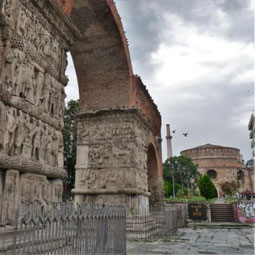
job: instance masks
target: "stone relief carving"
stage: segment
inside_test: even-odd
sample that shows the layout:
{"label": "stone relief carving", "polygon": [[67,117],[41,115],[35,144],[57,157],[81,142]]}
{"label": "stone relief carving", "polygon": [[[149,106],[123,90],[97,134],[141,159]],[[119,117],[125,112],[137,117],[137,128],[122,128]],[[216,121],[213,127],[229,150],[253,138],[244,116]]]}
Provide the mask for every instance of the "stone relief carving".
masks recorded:
{"label": "stone relief carving", "polygon": [[107,166],[114,166],[123,167],[133,165],[138,165],[140,170],[146,172],[147,166],[146,139],[146,134],[143,133],[142,130],[132,123],[106,123],[105,124],[106,120],[98,122],[98,120],[94,121],[89,120],[83,121],[84,120],[79,121],[77,126],[78,132],[78,144],[87,143],[98,141],[98,143],[109,143],[108,147],[102,144],[89,144],[89,167],[101,168]]}
{"label": "stone relief carving", "polygon": [[26,202],[31,202],[35,201],[44,202],[61,202],[62,200],[63,188],[63,184],[62,180],[58,179],[54,180],[51,181],[46,178],[46,176],[36,174],[32,174],[28,173],[29,174],[22,174],[21,177],[21,183],[20,181],[21,189],[21,201]]}
{"label": "stone relief carving", "polygon": [[6,108],[3,102],[1,100],[0,102],[0,151],[3,150],[4,146],[4,137],[5,127],[6,113],[7,115],[6,111]]}
{"label": "stone relief carving", "polygon": [[4,194],[3,203],[2,214],[1,223],[4,224],[11,224],[13,221],[15,217],[15,212],[17,207],[19,196],[19,172],[15,170],[7,170],[6,172],[4,188]]}
{"label": "stone relief carving", "polygon": [[97,169],[96,172],[93,168],[93,170],[90,170],[86,169],[86,170],[81,171],[77,177],[78,187],[81,187],[85,189],[89,189],[98,188],[98,176],[99,172]]}
{"label": "stone relief carving", "polygon": [[55,203],[57,202],[61,202],[62,200],[63,188],[63,184],[62,180],[56,179],[58,180],[54,180],[50,182],[52,194],[51,192],[51,201]]}
{"label": "stone relief carving", "polygon": [[27,8],[21,7],[18,15],[18,19],[16,29],[17,33],[24,39],[29,46],[28,49],[28,54],[33,60],[37,60],[37,54],[41,55],[43,59],[47,58],[47,62],[53,66],[57,68],[58,72],[60,72],[62,51],[58,41],[52,37],[56,35],[50,34],[44,27],[42,18],[41,20],[37,17],[32,14]]}
{"label": "stone relief carving", "polygon": [[147,150],[146,146],[148,137],[148,133],[137,123],[130,122],[129,124],[125,119],[112,118],[108,121],[107,117],[100,118],[82,119],[78,122],[78,143],[82,146],[88,146],[89,150],[88,155],[88,169],[80,170],[76,173],[77,183],[76,187],[84,189],[93,189],[130,188],[138,188],[139,190],[148,191],[147,168]]}
{"label": "stone relief carving", "polygon": [[9,18],[10,18],[13,8],[12,4],[12,0],[5,0],[3,4],[3,13]]}
{"label": "stone relief carving", "polygon": [[28,202],[38,201],[42,202],[44,197],[45,197],[46,187],[46,180],[47,182],[46,176],[39,175],[35,174],[31,174],[27,173],[29,174],[22,174],[21,177],[21,184],[20,182],[21,188],[21,201]]}
{"label": "stone relief carving", "polygon": [[[68,19],[61,15],[51,2],[47,0],[3,0],[0,4],[2,8],[0,43],[0,60],[1,64],[0,77],[0,166],[5,169],[16,169],[20,170],[6,170],[5,176],[0,169],[1,195],[0,216],[4,223],[12,223],[14,212],[19,200],[30,201],[36,200],[58,202],[62,201],[63,185],[62,180],[52,178],[64,178],[63,161],[64,145],[61,131],[63,127],[63,117],[65,106],[64,102],[65,96],[64,88],[69,80],[65,75],[67,64],[67,57],[66,53],[70,48],[75,37],[80,35]],[[32,173],[23,173],[28,171]],[[49,176],[50,180],[45,177]]]}
{"label": "stone relief carving", "polygon": [[58,119],[62,119],[64,111],[64,104],[65,94],[63,85],[60,83],[48,73],[45,74],[36,64],[31,64],[27,58],[25,57],[24,53],[17,49],[7,49],[5,53],[4,80],[5,86],[5,90],[12,96],[16,96],[21,98],[40,108],[40,109],[46,113],[50,112],[50,116]]}
{"label": "stone relief carving", "polygon": [[110,144],[102,144],[100,145],[91,145],[89,148],[89,152],[88,156],[89,160],[89,167],[99,167],[109,163],[110,156],[112,155],[112,145]]}
{"label": "stone relief carving", "polygon": [[136,183],[133,178],[135,173],[135,169],[124,168],[118,169],[114,168],[112,169],[102,169],[104,170],[93,169],[79,170],[79,173],[78,171],[76,176],[77,180],[77,184],[76,186],[77,188],[88,189],[109,189],[114,188],[112,189],[119,188],[127,188],[136,187]]}
{"label": "stone relief carving", "polygon": [[113,139],[133,139],[135,138],[135,134],[131,124],[129,123],[123,123],[105,124],[101,124],[98,122],[91,124],[87,124],[86,122],[80,121],[77,126],[78,138],[79,142],[81,143],[87,140],[92,139],[99,139],[97,140],[106,139],[106,140]]}
{"label": "stone relief carving", "polygon": [[63,166],[63,151],[64,149],[62,133],[56,130],[47,124],[43,124],[40,120],[34,118],[20,110],[9,106],[5,106],[0,100],[0,119],[2,120],[0,124],[0,133],[2,134],[0,137],[0,152],[4,153],[10,156],[17,156],[22,155],[24,158],[37,160],[41,162],[44,162],[53,166]]}

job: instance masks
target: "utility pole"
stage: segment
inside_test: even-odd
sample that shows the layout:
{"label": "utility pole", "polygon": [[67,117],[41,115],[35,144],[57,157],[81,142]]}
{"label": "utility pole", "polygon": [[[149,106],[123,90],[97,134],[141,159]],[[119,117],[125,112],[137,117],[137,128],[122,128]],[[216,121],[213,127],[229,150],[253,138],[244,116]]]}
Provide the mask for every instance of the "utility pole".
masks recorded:
{"label": "utility pole", "polygon": [[168,124],[166,125],[166,129],[167,137],[166,135],[167,145],[167,158],[168,158],[172,157],[172,144],[171,140],[172,138],[170,130],[170,125]]}

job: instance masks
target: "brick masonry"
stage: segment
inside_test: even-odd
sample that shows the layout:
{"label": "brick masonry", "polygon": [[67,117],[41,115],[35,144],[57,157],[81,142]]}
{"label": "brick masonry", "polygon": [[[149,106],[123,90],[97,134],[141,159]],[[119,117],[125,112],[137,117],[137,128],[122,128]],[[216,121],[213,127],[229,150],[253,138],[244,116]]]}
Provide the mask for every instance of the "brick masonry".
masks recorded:
{"label": "brick masonry", "polygon": [[194,163],[198,165],[198,171],[203,174],[206,174],[209,170],[213,170],[217,172],[217,177],[212,179],[218,191],[219,196],[223,195],[221,188],[221,184],[227,181],[231,182],[237,180],[238,173],[241,169],[244,175],[244,182],[241,181],[239,191],[242,192],[251,190],[249,171],[244,167],[241,161],[240,150],[236,148],[226,147],[221,146],[217,145],[207,144],[206,145],[200,146],[182,151],[181,155],[191,158]]}

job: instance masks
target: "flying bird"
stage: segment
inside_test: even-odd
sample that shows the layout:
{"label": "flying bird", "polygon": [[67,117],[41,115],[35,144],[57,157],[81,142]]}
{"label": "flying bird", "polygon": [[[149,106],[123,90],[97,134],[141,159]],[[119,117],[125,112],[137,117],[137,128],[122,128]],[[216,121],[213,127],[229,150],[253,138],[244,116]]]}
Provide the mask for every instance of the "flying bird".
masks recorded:
{"label": "flying bird", "polygon": [[184,137],[187,137],[188,133],[183,133]]}
{"label": "flying bird", "polygon": [[172,133],[174,134],[176,131],[177,130],[173,130]]}

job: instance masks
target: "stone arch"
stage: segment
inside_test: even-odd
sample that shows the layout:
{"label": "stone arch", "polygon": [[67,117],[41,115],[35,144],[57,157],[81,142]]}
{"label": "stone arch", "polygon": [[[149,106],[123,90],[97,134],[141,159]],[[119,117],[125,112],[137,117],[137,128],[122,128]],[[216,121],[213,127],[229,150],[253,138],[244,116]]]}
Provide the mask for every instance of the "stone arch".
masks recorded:
{"label": "stone arch", "polygon": [[211,169],[206,172],[208,176],[212,179],[217,179],[217,171],[213,170],[215,169]]}
{"label": "stone arch", "polygon": [[154,144],[149,144],[147,152],[147,167],[148,171],[147,172],[148,178],[157,178],[158,176],[158,171],[157,160],[156,151],[153,145]]}
{"label": "stone arch", "polygon": [[[156,169],[150,173],[151,180],[150,185],[153,191],[151,198],[151,205],[163,204],[163,192],[161,146],[160,141],[161,117],[157,108],[141,80],[134,76],[127,41],[120,17],[113,0],[66,0],[62,8],[68,3],[73,3],[70,18],[83,36],[75,42],[70,50],[76,72],[79,90],[80,113],[78,117],[78,132],[77,152],[76,179],[83,182],[76,182],[76,186],[73,192],[77,200],[85,202],[89,201],[96,202],[100,201],[100,196],[107,200],[113,199],[111,195],[117,193],[122,204],[125,196],[135,195],[134,200],[148,200],[148,188],[146,178],[146,150],[142,140],[138,139],[135,146],[128,139],[136,139],[142,135],[146,136],[145,140],[151,140],[154,147],[149,149],[149,158],[153,159],[149,164],[150,169]],[[98,139],[105,142],[99,146],[95,146],[92,142]],[[91,164],[101,169],[105,167],[105,171],[96,171],[90,168]],[[132,175],[122,166],[134,168]],[[134,160],[134,155],[139,155],[140,159]],[[123,144],[114,139],[124,140]],[[93,158],[94,153],[98,155],[98,158]],[[109,165],[113,166],[111,171]],[[90,132],[90,137],[86,134]],[[92,132],[88,131],[91,127]],[[92,181],[87,182],[88,178]],[[69,12],[64,8],[67,14]]]}
{"label": "stone arch", "polygon": [[157,205],[161,200],[161,195],[159,191],[160,190],[158,186],[159,184],[159,180],[160,176],[159,175],[159,171],[157,155],[156,150],[153,144],[151,143],[150,143],[147,150],[147,176],[148,186],[148,190],[150,193],[149,203],[150,209],[151,210],[153,211]]}
{"label": "stone arch", "polygon": [[73,4],[71,15],[71,19],[82,34],[82,38],[73,45],[71,52],[77,76],[79,88],[80,100],[80,107],[81,111],[96,110],[130,106],[131,102],[131,96],[133,92],[132,83],[133,73],[128,46],[123,27],[118,13],[113,0],[75,0]]}

